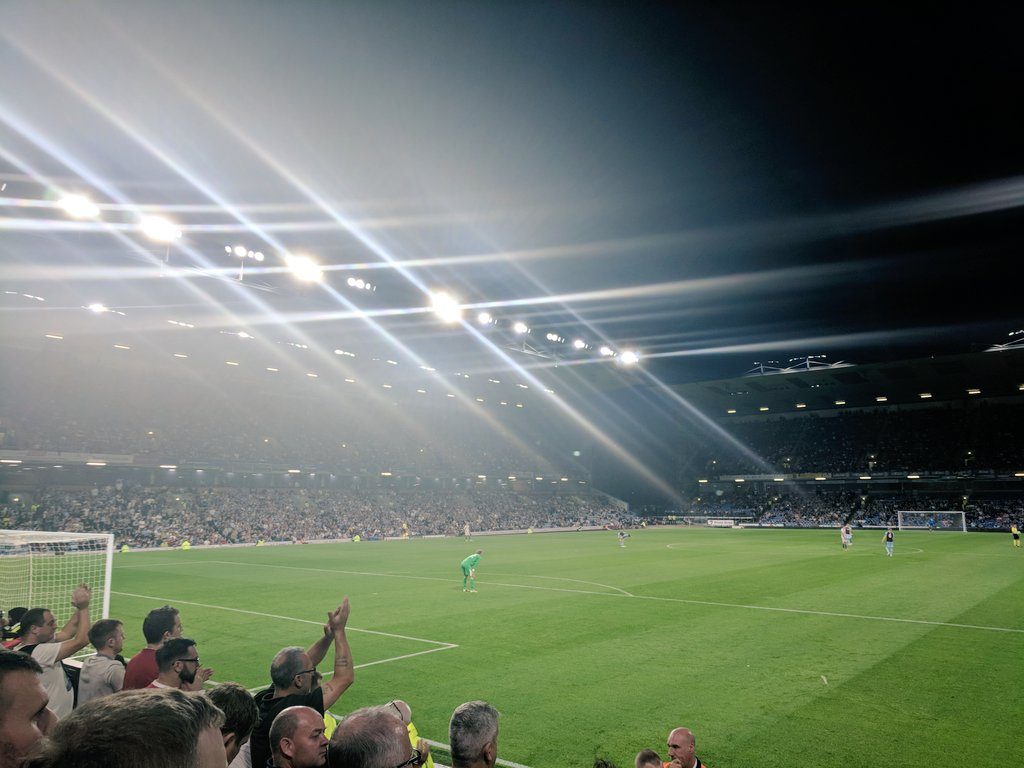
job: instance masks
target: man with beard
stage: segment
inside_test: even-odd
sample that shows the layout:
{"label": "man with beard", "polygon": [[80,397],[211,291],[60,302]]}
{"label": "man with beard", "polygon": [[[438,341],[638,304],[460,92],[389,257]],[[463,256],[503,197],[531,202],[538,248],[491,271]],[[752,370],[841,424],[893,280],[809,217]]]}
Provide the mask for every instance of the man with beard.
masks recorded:
{"label": "man with beard", "polygon": [[155,653],[159,675],[147,688],[169,688],[187,691],[202,691],[204,682],[212,676],[214,670],[201,667],[195,641],[191,639],[179,637],[167,640]]}

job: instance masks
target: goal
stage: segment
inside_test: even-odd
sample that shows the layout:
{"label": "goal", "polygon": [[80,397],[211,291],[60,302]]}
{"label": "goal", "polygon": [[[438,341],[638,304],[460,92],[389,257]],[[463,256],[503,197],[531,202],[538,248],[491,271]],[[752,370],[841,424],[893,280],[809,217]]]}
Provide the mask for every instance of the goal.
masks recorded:
{"label": "goal", "polygon": [[938,531],[950,531],[967,532],[965,516],[963,511],[898,511],[897,512],[899,530],[916,529],[930,529]]}
{"label": "goal", "polygon": [[92,588],[93,599],[90,612],[94,618],[107,618],[109,614],[110,584],[114,542],[112,534],[76,533],[4,530],[0,534],[0,606],[5,612],[14,607],[42,607],[50,609],[60,626],[70,619],[74,609],[71,605],[72,590],[81,582]]}

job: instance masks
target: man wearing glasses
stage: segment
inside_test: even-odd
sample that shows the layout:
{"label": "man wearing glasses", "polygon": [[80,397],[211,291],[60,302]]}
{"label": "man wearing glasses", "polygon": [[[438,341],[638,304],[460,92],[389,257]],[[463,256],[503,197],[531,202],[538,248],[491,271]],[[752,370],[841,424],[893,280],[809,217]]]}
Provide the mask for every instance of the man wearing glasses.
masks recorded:
{"label": "man wearing glasses", "polygon": [[201,691],[205,682],[212,676],[214,670],[202,667],[194,639],[179,637],[167,640],[156,652],[156,659],[159,675],[147,688],[179,689],[185,691]]}
{"label": "man wearing glasses", "polygon": [[[252,768],[264,768],[271,757],[270,728],[276,716],[289,707],[309,707],[321,716],[320,726],[325,711],[333,705],[354,681],[354,668],[345,631],[350,610],[347,596],[337,609],[328,613],[328,623],[324,625],[322,636],[307,649],[296,646],[284,648],[273,659],[270,670],[273,686],[256,694],[255,699],[260,712],[259,720],[250,739],[251,761]],[[326,654],[332,642],[335,646],[333,673],[317,686],[317,667]]]}
{"label": "man wearing glasses", "polygon": [[429,745],[421,739],[416,747],[411,746],[406,728],[402,720],[380,707],[369,707],[352,712],[339,724],[331,738],[328,750],[327,768],[421,768],[429,759]]}

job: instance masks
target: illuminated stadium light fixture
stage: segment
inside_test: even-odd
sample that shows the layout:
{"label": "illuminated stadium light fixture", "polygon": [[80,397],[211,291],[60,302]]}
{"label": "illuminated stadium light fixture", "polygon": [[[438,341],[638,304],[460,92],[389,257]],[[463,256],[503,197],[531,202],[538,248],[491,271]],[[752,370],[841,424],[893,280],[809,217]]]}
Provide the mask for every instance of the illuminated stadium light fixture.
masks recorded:
{"label": "illuminated stadium light fixture", "polygon": [[934,396],[930,393],[926,392],[922,393],[918,396],[922,399],[930,399]]}
{"label": "illuminated stadium light fixture", "polygon": [[528,333],[530,329],[524,322],[520,321],[516,321],[513,326],[513,331],[517,334],[523,335]]}
{"label": "illuminated stadium light fixture", "polygon": [[529,386],[525,384],[519,383],[516,386],[522,389],[529,389]]}
{"label": "illuminated stadium light fixture", "polygon": [[827,480],[827,477],[823,476],[817,476],[813,479],[815,479],[815,481],[823,481]]}
{"label": "illuminated stadium light fixture", "polygon": [[771,409],[767,406],[762,406],[758,408],[760,412],[767,412]]}
{"label": "illuminated stadium light fixture", "polygon": [[774,477],[773,480],[775,482],[784,482],[786,478],[782,477]]}
{"label": "illuminated stadium light fixture", "polygon": [[736,478],[735,477],[734,482],[739,483],[743,483],[745,482],[745,478]]}
{"label": "illuminated stadium light fixture", "polygon": [[491,314],[487,312],[483,311],[477,315],[477,322],[481,325],[488,325],[493,322],[493,318]]}
{"label": "illuminated stadium light fixture", "polygon": [[807,407],[805,403],[796,403],[795,406],[798,409],[803,409]]}
{"label": "illuminated stadium light fixture", "polygon": [[387,389],[391,389],[393,388],[392,385],[388,384],[382,384],[382,387]]}
{"label": "illuminated stadium light fixture", "polygon": [[562,482],[568,482],[568,478],[566,477],[561,477],[560,480]]}
{"label": "illuminated stadium light fixture", "polygon": [[521,403],[516,403],[515,406],[517,408],[523,409],[524,407],[525,406]]}
{"label": "illuminated stadium light fixture", "polygon": [[238,245],[233,248],[226,246],[226,248],[229,252],[233,252],[235,256],[240,258],[244,258],[248,252],[246,247],[242,245]]}
{"label": "illuminated stadium light fixture", "polygon": [[272,372],[279,372],[279,369],[275,367],[266,367],[265,371]]}
{"label": "illuminated stadium light fixture", "polygon": [[107,463],[102,461],[89,461],[85,463],[88,466],[97,467],[101,467],[106,466]]}
{"label": "illuminated stadium light fixture", "polygon": [[61,198],[57,204],[67,215],[77,219],[94,218],[98,216],[100,212],[98,207],[90,200],[86,196],[78,194],[69,194]]}
{"label": "illuminated stadium light fixture", "polygon": [[397,366],[399,362],[392,360],[389,359],[385,361],[385,362],[390,365],[393,365]]}
{"label": "illuminated stadium light fixture", "polygon": [[434,372],[436,369],[432,367],[425,365],[420,365],[419,368],[426,371],[430,372]]}
{"label": "illuminated stadium light fixture", "polygon": [[165,469],[172,470],[177,468],[177,465],[169,464],[161,464],[163,465],[159,465],[161,469]]}
{"label": "illuminated stadium light fixture", "polygon": [[61,335],[48,333],[44,334],[45,338],[51,339],[54,340],[62,340],[65,338]]}
{"label": "illuminated stadium light fixture", "polygon": [[355,380],[350,378],[345,378],[344,381],[346,383],[354,384],[355,382]]}
{"label": "illuminated stadium light fixture", "polygon": [[557,334],[549,332],[550,333],[547,333],[545,337],[548,341],[557,342],[559,338]]}
{"label": "illuminated stadium light fixture", "polygon": [[293,474],[300,474],[302,470],[298,469],[290,469],[286,471],[288,472],[286,473]]}
{"label": "illuminated stadium light fixture", "polygon": [[477,475],[477,479],[486,480],[487,475]]}
{"label": "illuminated stadium light fixture", "polygon": [[321,282],[323,279],[323,272],[319,265],[310,257],[306,255],[296,254],[285,254],[285,263],[294,277],[299,280],[305,282]]}
{"label": "illuminated stadium light fixture", "polygon": [[476,402],[484,403],[485,402],[484,399],[480,398],[475,398]]}
{"label": "illuminated stadium light fixture", "polygon": [[500,405],[503,406],[507,406],[509,402],[505,401],[500,401]]}
{"label": "illuminated stadium light fixture", "polygon": [[430,294],[431,307],[435,315],[443,322],[447,324],[453,324],[459,322],[462,316],[462,308],[458,300],[452,295],[445,291],[438,291]]}
{"label": "illuminated stadium light fixture", "polygon": [[318,378],[318,374],[312,372],[308,372],[307,371],[306,376],[312,378]]}
{"label": "illuminated stadium light fixture", "polygon": [[920,475],[916,474],[908,474],[906,479],[920,479]]}
{"label": "illuminated stadium light fixture", "polygon": [[426,390],[422,389],[417,389],[416,392],[420,394],[426,394]]}
{"label": "illuminated stadium light fixture", "polygon": [[195,327],[194,324],[189,323],[181,321],[173,320],[166,321],[170,324],[182,327],[191,329]]}
{"label": "illuminated stadium light fixture", "polygon": [[448,398],[455,398],[455,395],[451,393],[447,393],[446,396]]}
{"label": "illuminated stadium light fixture", "polygon": [[355,287],[356,281],[357,280],[353,277],[348,277],[346,281],[346,284],[350,287]]}
{"label": "illuminated stadium light fixture", "polygon": [[866,475],[862,475],[857,479],[862,480],[872,480],[871,476]]}
{"label": "illuminated stadium light fixture", "polygon": [[707,484],[709,481],[706,479],[698,479],[698,483],[703,484]]}
{"label": "illuminated stadium light fixture", "polygon": [[555,394],[555,393],[553,389],[545,388],[545,390],[544,391],[549,394]]}
{"label": "illuminated stadium light fixture", "polygon": [[155,242],[168,243],[180,238],[182,234],[175,224],[167,218],[159,216],[145,216],[140,220],[139,227],[144,235]]}
{"label": "illuminated stadium light fixture", "polygon": [[535,476],[535,481],[543,481],[544,479],[543,477],[539,476]]}
{"label": "illuminated stadium light fixture", "polygon": [[105,305],[99,302],[94,302],[86,306],[86,309],[96,314],[101,314],[111,311]]}
{"label": "illuminated stadium light fixture", "polygon": [[355,354],[341,349],[335,349],[334,352],[337,355],[350,357],[355,358]]}
{"label": "illuminated stadium light fixture", "polygon": [[613,356],[615,353],[610,347],[606,346],[602,346],[599,350],[600,355],[606,357]]}
{"label": "illuminated stadium light fixture", "polygon": [[887,396],[876,396],[874,401],[882,403],[889,401],[888,400]]}
{"label": "illuminated stadium light fixture", "polygon": [[181,359],[187,359],[188,355],[184,353],[173,353],[173,357]]}
{"label": "illuminated stadium light fixture", "polygon": [[1020,391],[1024,391],[1024,384],[1020,384],[1018,387],[1019,392]]}
{"label": "illuminated stadium light fixture", "polygon": [[238,362],[234,361],[225,361],[225,365],[236,367],[240,365]]}
{"label": "illuminated stadium light fixture", "polygon": [[625,350],[620,354],[618,358],[622,365],[629,366],[637,364],[640,358],[638,353],[633,350]]}
{"label": "illuminated stadium light fixture", "polygon": [[587,348],[587,344],[581,339],[575,339],[572,344],[575,349],[580,350]]}
{"label": "illuminated stadium light fixture", "polygon": [[354,283],[354,287],[360,289],[364,289],[366,284],[364,280],[360,278],[357,278]]}
{"label": "illuminated stadium light fixture", "polygon": [[967,390],[967,394],[970,395],[980,395],[981,393],[981,389],[977,388],[971,388]]}
{"label": "illuminated stadium light fixture", "polygon": [[115,349],[124,350],[130,350],[131,348],[130,346],[121,344],[115,344],[113,345]]}
{"label": "illuminated stadium light fixture", "polygon": [[22,463],[22,460],[12,459],[4,459],[0,461],[0,463],[13,465]]}
{"label": "illuminated stadium light fixture", "polygon": [[727,414],[732,415],[737,413],[737,410],[733,408],[727,410]]}
{"label": "illuminated stadium light fixture", "polygon": [[507,478],[508,480],[513,481],[517,480],[517,477],[514,475],[509,475]]}
{"label": "illuminated stadium light fixture", "polygon": [[497,384],[501,384],[500,380],[493,379],[489,378],[488,381],[490,383]]}
{"label": "illuminated stadium light fixture", "polygon": [[843,406],[847,404],[845,400],[839,399],[840,400],[835,400],[834,403],[837,406]]}
{"label": "illuminated stadium light fixture", "polygon": [[237,333],[237,336],[242,339],[252,339],[253,337],[252,335],[245,331],[241,331]]}
{"label": "illuminated stadium light fixture", "polygon": [[392,473],[388,471],[383,471],[379,474],[383,477],[391,477]]}
{"label": "illuminated stadium light fixture", "polygon": [[1015,478],[1016,477],[1024,477],[1024,472],[1018,472],[1014,473]]}

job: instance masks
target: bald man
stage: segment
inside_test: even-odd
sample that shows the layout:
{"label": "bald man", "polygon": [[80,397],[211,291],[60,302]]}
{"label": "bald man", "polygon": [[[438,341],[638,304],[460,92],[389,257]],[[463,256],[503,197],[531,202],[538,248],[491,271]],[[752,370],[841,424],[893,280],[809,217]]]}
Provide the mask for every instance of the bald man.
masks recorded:
{"label": "bald man", "polygon": [[667,740],[668,754],[670,762],[664,762],[664,768],[704,768],[704,764],[695,756],[695,740],[691,731],[684,727],[679,727],[670,732]]}

